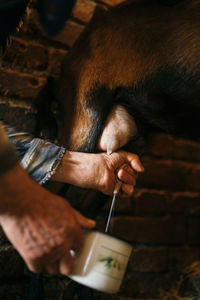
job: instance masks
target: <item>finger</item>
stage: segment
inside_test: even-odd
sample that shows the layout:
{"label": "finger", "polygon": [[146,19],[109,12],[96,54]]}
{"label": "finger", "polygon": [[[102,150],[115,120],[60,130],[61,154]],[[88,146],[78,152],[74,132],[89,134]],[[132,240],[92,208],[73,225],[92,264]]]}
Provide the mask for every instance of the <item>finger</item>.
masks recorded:
{"label": "finger", "polygon": [[133,169],[139,172],[144,172],[144,168],[138,156],[136,154],[133,159],[132,159],[130,163]]}
{"label": "finger", "polygon": [[70,227],[68,223],[68,229],[66,232],[65,243],[62,243],[62,249],[72,249],[76,252],[80,252],[82,248],[83,242],[83,235],[81,227],[79,223],[80,222],[81,224],[81,220],[83,216],[75,210],[76,209],[71,208],[71,212],[73,216],[72,222]]}
{"label": "finger", "polygon": [[131,175],[137,178],[138,174],[137,171],[136,171],[128,164],[124,164],[126,165],[122,168],[129,173]]}
{"label": "finger", "polygon": [[72,271],[74,267],[74,260],[71,255],[68,249],[68,251],[67,251],[66,249],[66,252],[64,256],[60,259],[59,264],[59,268],[58,266],[59,273],[65,275],[69,275]]}
{"label": "finger", "polygon": [[96,222],[94,220],[90,219],[89,219],[85,217],[80,213],[77,210],[73,209],[73,211],[78,222],[81,227],[86,229],[90,229],[95,227],[96,226]]}
{"label": "finger", "polygon": [[133,169],[137,171],[138,172],[144,172],[144,168],[142,164],[138,155],[131,153],[127,152],[123,152],[123,154]]}
{"label": "finger", "polygon": [[121,196],[124,197],[129,197],[133,195],[134,190],[134,186],[132,185],[126,184],[122,184],[121,189]]}
{"label": "finger", "polygon": [[133,170],[133,173],[131,174],[124,169],[120,169],[117,174],[117,175],[120,180],[121,181],[127,184],[131,185],[135,185],[136,183],[136,174]]}
{"label": "finger", "polygon": [[50,253],[43,258],[43,262],[45,267],[44,270],[50,274],[58,274],[59,272],[59,268],[60,260],[64,257],[65,257],[68,252],[68,249],[73,247],[70,241],[64,243],[59,247],[52,249],[51,253]]}
{"label": "finger", "polygon": [[77,253],[80,253],[83,247],[84,241],[84,237],[82,232],[80,231],[79,235],[78,236],[74,236],[73,239],[70,249],[74,250],[76,254]]}
{"label": "finger", "polygon": [[30,271],[37,273],[40,273],[46,270],[47,270],[47,266],[52,265],[54,265],[56,261],[59,257],[63,256],[63,254],[60,248],[55,249],[57,248],[52,249],[48,248],[48,251],[45,251],[45,247],[44,245],[40,247],[40,251],[37,251],[35,248],[31,255],[32,257],[33,258],[29,257],[31,256],[24,258],[26,264]]}

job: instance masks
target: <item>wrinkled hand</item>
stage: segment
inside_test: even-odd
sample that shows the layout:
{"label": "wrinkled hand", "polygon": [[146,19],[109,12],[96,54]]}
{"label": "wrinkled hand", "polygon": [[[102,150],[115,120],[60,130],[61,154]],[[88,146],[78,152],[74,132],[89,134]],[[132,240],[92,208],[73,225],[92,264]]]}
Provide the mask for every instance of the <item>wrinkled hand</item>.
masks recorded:
{"label": "wrinkled hand", "polygon": [[36,272],[61,273],[67,275],[73,270],[74,261],[70,253],[70,248],[76,252],[80,252],[83,242],[83,238],[82,229],[85,228],[89,229],[95,226],[95,222],[91,220],[87,219],[69,205],[64,199],[52,194],[31,180],[29,178],[25,172],[18,165],[1,178],[3,189],[0,188],[0,199],[4,199],[4,206],[1,202],[0,209],[0,223],[9,240],[17,250],[24,260],[31,271]]}
{"label": "wrinkled hand", "polygon": [[104,153],[92,154],[73,152],[68,151],[65,155],[61,163],[52,179],[57,181],[66,182],[84,188],[89,188],[96,189],[100,191],[105,194],[112,195],[117,179],[122,182],[120,195],[123,197],[128,197],[133,194],[136,181],[139,172],[145,171],[139,158],[136,154],[131,153],[123,151],[115,152],[110,155]]}

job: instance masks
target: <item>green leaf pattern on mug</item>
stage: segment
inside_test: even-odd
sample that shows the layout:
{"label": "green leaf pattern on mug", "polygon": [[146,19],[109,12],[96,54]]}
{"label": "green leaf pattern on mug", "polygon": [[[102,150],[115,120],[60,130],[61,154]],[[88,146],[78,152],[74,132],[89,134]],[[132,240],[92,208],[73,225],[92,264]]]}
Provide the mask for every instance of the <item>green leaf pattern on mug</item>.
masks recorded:
{"label": "green leaf pattern on mug", "polygon": [[102,262],[106,262],[105,266],[109,269],[111,268],[115,268],[119,270],[120,270],[120,263],[119,261],[115,259],[110,256],[103,258],[98,261]]}

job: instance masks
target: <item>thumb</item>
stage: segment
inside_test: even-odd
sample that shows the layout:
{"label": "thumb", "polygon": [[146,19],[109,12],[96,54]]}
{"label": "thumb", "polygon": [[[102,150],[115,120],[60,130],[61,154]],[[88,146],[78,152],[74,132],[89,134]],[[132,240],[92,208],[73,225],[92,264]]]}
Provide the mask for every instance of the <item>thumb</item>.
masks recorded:
{"label": "thumb", "polygon": [[96,226],[96,222],[94,220],[87,218],[81,214],[81,213],[74,209],[73,210],[73,211],[77,221],[82,228],[91,229],[95,227]]}
{"label": "thumb", "polygon": [[144,172],[144,168],[142,162],[140,160],[139,156],[136,154],[131,153],[123,151],[120,153],[124,153],[123,154],[127,162],[129,162],[129,163],[134,170],[138,172]]}

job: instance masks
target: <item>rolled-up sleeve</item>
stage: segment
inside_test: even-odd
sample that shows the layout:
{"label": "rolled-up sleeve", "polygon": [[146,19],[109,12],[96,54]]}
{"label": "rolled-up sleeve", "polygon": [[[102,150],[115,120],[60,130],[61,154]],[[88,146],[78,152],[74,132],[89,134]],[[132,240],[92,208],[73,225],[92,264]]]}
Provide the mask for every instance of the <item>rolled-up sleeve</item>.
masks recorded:
{"label": "rolled-up sleeve", "polygon": [[3,127],[6,131],[9,139],[12,143],[14,145],[22,166],[28,173],[31,178],[40,184],[43,184],[50,179],[55,172],[60,162],[66,151],[66,149],[62,147],[56,145],[48,141],[39,138],[35,138],[31,135],[25,132],[16,133],[13,129],[6,126]]}

